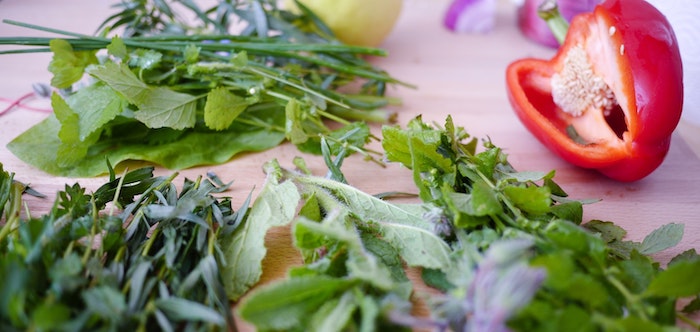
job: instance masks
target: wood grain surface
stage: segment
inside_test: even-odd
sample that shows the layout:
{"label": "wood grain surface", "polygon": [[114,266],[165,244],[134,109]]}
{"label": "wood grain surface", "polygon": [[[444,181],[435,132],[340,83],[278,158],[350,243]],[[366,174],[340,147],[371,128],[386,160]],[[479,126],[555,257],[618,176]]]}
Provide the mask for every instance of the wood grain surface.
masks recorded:
{"label": "wood grain surface", "polygon": [[[519,170],[547,171],[555,169],[557,182],[574,198],[600,198],[601,202],[585,206],[584,218],[614,221],[629,231],[629,239],[638,240],[657,227],[670,222],[685,223],[685,236],[679,245],[654,256],[664,264],[676,254],[691,248],[700,249],[700,173],[700,127],[683,122],[674,135],[670,152],[661,167],[649,177],[635,183],[619,183],[606,179],[595,172],[574,167],[560,160],[535,140],[514,115],[507,100],[505,89],[505,67],[515,59],[531,56],[548,58],[554,54],[554,50],[536,45],[522,36],[516,27],[515,8],[511,1],[500,0],[495,29],[490,34],[453,34],[442,27],[442,16],[449,2],[445,0],[405,0],[398,24],[381,47],[388,51],[388,57],[371,59],[375,64],[400,79],[417,85],[417,89],[391,87],[388,93],[403,100],[403,104],[393,108],[398,114],[397,124],[402,125],[415,116],[442,124],[447,115],[474,136],[490,139],[508,153],[512,164]],[[97,0],[1,0],[0,19],[10,19],[90,34],[112,11],[110,6],[117,1]],[[78,182],[91,189],[104,182],[104,178],[73,179],[51,176],[24,163],[7,150],[6,144],[19,134],[45,117],[46,113],[19,108],[0,116],[0,159],[5,169],[16,173],[16,179],[29,184],[37,190],[48,195],[50,199],[27,198],[29,209],[37,213],[48,210],[53,200],[52,195],[66,184]],[[263,163],[276,157],[283,166],[291,166],[294,156],[303,156],[319,175],[326,171],[320,158],[303,155],[290,145],[286,144],[266,152],[242,155],[223,165],[209,165],[178,171],[181,177],[195,178],[211,170],[226,181],[234,180],[233,189],[226,193],[240,203],[252,189],[254,196],[262,186],[264,177],[261,169]],[[47,69],[51,54],[0,55],[0,109],[31,90],[31,83],[49,81],[51,76]],[[353,156],[342,166],[350,184],[372,194],[389,191],[415,192],[410,171],[393,164],[383,168]],[[283,277],[288,267],[302,262],[292,246],[288,228],[276,228],[267,235],[268,251],[261,285]],[[36,36],[45,34],[0,23],[0,36]],[[416,299],[431,291],[417,282]],[[46,100],[33,100],[29,105],[39,108],[49,108]],[[176,171],[157,168],[157,174],[170,174]],[[381,126],[373,125],[372,130],[379,136]],[[424,312],[418,300],[417,312]],[[252,329],[241,322],[242,330]],[[129,167],[137,167],[142,163],[131,163]]]}

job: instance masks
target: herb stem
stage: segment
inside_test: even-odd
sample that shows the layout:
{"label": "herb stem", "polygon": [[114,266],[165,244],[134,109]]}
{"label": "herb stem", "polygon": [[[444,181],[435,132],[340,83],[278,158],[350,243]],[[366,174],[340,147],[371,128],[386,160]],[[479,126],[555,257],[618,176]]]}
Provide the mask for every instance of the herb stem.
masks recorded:
{"label": "herb stem", "polygon": [[307,88],[303,86],[282,78],[270,74],[259,68],[246,67],[245,71],[246,70],[250,72],[279,82],[293,87],[298,89],[304,92],[318,97],[332,103],[345,108],[350,108],[349,106],[337,100],[332,99],[317,91],[312,90]]}
{"label": "herb stem", "polygon": [[646,312],[643,308],[639,308],[639,297],[629,291],[625,285],[614,276],[611,272],[607,271],[605,274],[606,279],[619,291],[630,305],[629,306],[630,311],[637,314],[641,318],[644,320],[650,320]]}
{"label": "herb stem", "polygon": [[146,241],[141,253],[141,256],[144,257],[148,256],[150,249],[153,245],[158,236],[161,231],[160,223],[159,225],[158,223],[153,231],[147,241]]}
{"label": "herb stem", "polygon": [[700,331],[700,324],[683,313],[681,312],[680,311],[677,315],[678,319],[685,323],[689,325],[695,330]]}
{"label": "herb stem", "polygon": [[5,237],[6,237],[18,226],[20,219],[20,214],[22,202],[21,196],[24,189],[24,185],[14,181],[13,181],[11,177],[9,181],[12,181],[9,198],[10,203],[9,208],[6,212],[6,221],[1,230],[0,231],[0,243],[2,243]]}

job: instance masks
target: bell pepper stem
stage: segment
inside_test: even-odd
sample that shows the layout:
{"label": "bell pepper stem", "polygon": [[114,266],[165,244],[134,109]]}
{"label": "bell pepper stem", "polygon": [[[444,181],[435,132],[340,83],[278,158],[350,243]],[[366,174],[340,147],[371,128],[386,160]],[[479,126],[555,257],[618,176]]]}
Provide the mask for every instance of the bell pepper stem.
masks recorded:
{"label": "bell pepper stem", "polygon": [[556,0],[544,0],[538,8],[538,13],[539,17],[545,20],[548,26],[552,32],[557,41],[562,45],[564,41],[569,28],[569,24],[560,13]]}

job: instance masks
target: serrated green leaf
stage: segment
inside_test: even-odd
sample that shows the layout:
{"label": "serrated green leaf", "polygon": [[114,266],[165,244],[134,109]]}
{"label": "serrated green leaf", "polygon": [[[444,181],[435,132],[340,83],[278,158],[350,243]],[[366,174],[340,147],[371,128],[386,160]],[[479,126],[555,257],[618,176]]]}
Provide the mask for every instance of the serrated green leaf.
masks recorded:
{"label": "serrated green leaf", "polygon": [[680,262],[670,266],[665,270],[659,273],[651,282],[645,293],[648,296],[658,296],[681,297],[693,296],[700,293],[700,282],[697,281],[700,274],[700,261],[687,261],[685,262]]}
{"label": "serrated green leaf", "polygon": [[523,171],[521,172],[515,172],[504,174],[503,177],[505,179],[511,179],[517,182],[523,183],[528,182],[535,182],[544,179],[549,173],[534,171]]}
{"label": "serrated green leaf", "polygon": [[60,89],[69,88],[72,84],[77,82],[83,77],[86,67],[90,65],[98,62],[94,51],[74,51],[70,43],[62,39],[52,39],[49,44],[50,49],[53,53],[53,57],[49,65],[49,71],[54,75],[51,80],[51,85]]}
{"label": "serrated green leaf", "polygon": [[87,153],[89,145],[80,140],[80,132],[79,117],[70,107],[61,96],[54,92],[51,98],[52,109],[54,110],[53,114],[60,124],[57,137],[60,141],[57,147],[56,153],[58,157],[56,160],[58,167],[66,167],[74,165],[81,161]]}
{"label": "serrated green leaf", "polygon": [[185,48],[183,56],[185,60],[185,62],[189,64],[196,63],[198,60],[201,49],[193,44],[188,44]]}
{"label": "serrated green leaf", "polygon": [[696,261],[700,260],[700,257],[694,247],[685,251],[679,254],[674,257],[669,261],[669,265],[672,265],[679,262],[688,261]]}
{"label": "serrated green leaf", "polygon": [[639,249],[640,253],[649,255],[659,252],[677,245],[682,239],[684,231],[684,224],[672,224],[666,224],[655,230],[645,237],[641,244]]}
{"label": "serrated green leaf", "polygon": [[571,221],[577,224],[581,224],[583,217],[583,207],[581,203],[577,201],[570,201],[566,202],[560,203],[551,206],[551,213],[560,218]]}
{"label": "serrated green leaf", "polygon": [[154,50],[142,49],[135,49],[129,56],[128,63],[130,67],[133,67],[141,69],[151,69],[157,66],[161,61],[163,54],[160,52]]}
{"label": "serrated green leaf", "polygon": [[128,55],[127,47],[124,43],[123,39],[118,36],[113,36],[110,43],[106,47],[108,54],[120,59],[125,59]]}
{"label": "serrated green leaf", "polygon": [[127,65],[123,64],[117,64],[113,62],[106,62],[104,65],[92,67],[87,70],[88,73],[105,83],[126,98],[131,104],[138,105],[143,104],[151,93],[149,86],[143,82],[131,71]]}
{"label": "serrated green leaf", "polygon": [[79,117],[79,140],[86,141],[89,136],[95,134],[99,134],[107,123],[117,117],[128,105],[126,100],[109,87],[99,82],[80,89],[74,94],[66,98],[66,102],[70,107]]}
{"label": "serrated green leaf", "polygon": [[206,126],[211,129],[218,130],[222,130],[228,128],[235,119],[248,107],[250,103],[246,98],[233,94],[223,87],[218,87],[209,91],[204,109],[204,118]]}
{"label": "serrated green leaf", "polygon": [[607,243],[610,243],[614,241],[622,241],[628,232],[621,227],[609,221],[592,220],[582,225],[583,227],[601,235],[602,239]]}
{"label": "serrated green leaf", "polygon": [[168,88],[162,87],[155,87],[146,96],[145,100],[137,105],[139,109],[135,114],[135,118],[143,123],[150,128],[157,128],[166,127],[176,129],[182,129],[194,127],[196,120],[196,110],[198,97],[187,94],[176,92]]}

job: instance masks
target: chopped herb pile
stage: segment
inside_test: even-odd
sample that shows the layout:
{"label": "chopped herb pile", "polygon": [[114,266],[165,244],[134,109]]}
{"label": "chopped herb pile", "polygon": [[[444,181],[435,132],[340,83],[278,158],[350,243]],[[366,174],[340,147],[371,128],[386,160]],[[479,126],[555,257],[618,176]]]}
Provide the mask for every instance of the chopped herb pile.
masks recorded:
{"label": "chopped herb pile", "polygon": [[[221,0],[210,8],[201,8],[191,1],[122,1],[117,7],[121,10],[104,21],[97,36],[81,34],[12,21],[6,23],[57,34],[57,38],[21,37],[0,37],[0,44],[32,46],[0,53],[53,52],[49,68],[53,76],[50,84],[56,89],[50,99],[54,113],[10,142],[8,148],[22,160],[51,174],[82,177],[99,175],[104,172],[104,155],[117,164],[126,160],[146,160],[174,170],[200,165],[224,163],[240,152],[266,150],[288,140],[305,152],[320,154],[320,137],[342,137],[349,131],[360,128],[349,143],[364,146],[371,137],[366,122],[389,123],[394,115],[384,107],[398,101],[385,95],[387,85],[404,84],[369,63],[365,56],[386,56],[382,49],[345,45],[337,41],[323,23],[308,10],[295,14],[277,7],[275,1],[243,1]],[[194,23],[187,19],[185,14],[195,16]],[[231,35],[234,25],[241,31]],[[340,125],[329,126],[327,119]]]}
{"label": "chopped herb pile", "polygon": [[[393,204],[362,192],[341,182],[281,168],[275,161],[266,166],[268,191],[280,196],[267,200],[270,210],[292,210],[299,205],[299,212],[292,222],[294,243],[304,259],[304,265],[290,270],[286,279],[253,290],[238,306],[240,315],[261,330],[350,330],[371,331],[388,329],[433,328],[437,330],[472,331],[675,331],[678,318],[697,328],[687,315],[700,309],[700,284],[696,279],[700,271],[700,256],[693,250],[685,251],[663,268],[648,255],[676,245],[682,237],[683,225],[673,223],[660,227],[639,243],[624,240],[625,231],[611,222],[594,220],[582,224],[583,205],[591,202],[570,199],[554,179],[554,173],[518,172],[508,163],[506,155],[489,141],[483,141],[483,151],[477,151],[480,143],[447,119],[444,128],[429,126],[416,117],[405,129],[387,125],[383,130],[383,147],[389,160],[401,163],[412,170],[422,204]],[[431,317],[415,317],[410,314],[412,288],[403,269],[404,265],[422,268],[423,280],[442,294],[428,298]],[[295,185],[298,193],[289,193],[290,182]],[[337,169],[333,177],[341,180]]]}

